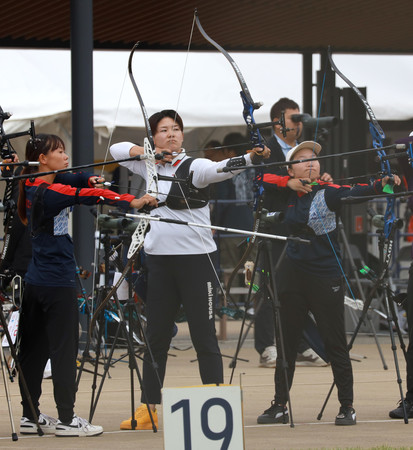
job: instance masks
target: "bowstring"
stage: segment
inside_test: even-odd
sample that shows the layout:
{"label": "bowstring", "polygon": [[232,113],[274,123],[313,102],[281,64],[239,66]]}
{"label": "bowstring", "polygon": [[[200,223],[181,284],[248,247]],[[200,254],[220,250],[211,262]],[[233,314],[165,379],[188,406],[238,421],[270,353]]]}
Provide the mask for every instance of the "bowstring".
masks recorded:
{"label": "bowstring", "polygon": [[181,97],[187,66],[189,58],[190,50],[192,42],[193,34],[195,23],[195,15],[194,15],[190,33],[188,45],[186,53],[184,65],[181,79],[180,88],[179,88],[177,101],[175,109],[175,120],[173,121],[176,121],[176,115],[177,115]]}
{"label": "bowstring", "polygon": [[[358,310],[362,310],[361,309],[358,304],[354,294],[339,258],[334,248],[333,244],[325,226],[324,221],[321,215],[316,203],[315,204],[315,209],[318,217],[321,223],[324,233],[327,238],[336,260],[340,270],[343,276],[352,298],[357,307]],[[319,124],[319,120],[321,115],[322,102],[324,94],[328,64],[328,58],[326,58],[322,85],[320,99],[318,107],[317,116],[316,128],[314,134],[314,141],[316,142]],[[315,152],[315,146],[312,150],[315,158],[318,155]],[[310,176],[311,174],[312,166],[311,164],[310,171]]]}
{"label": "bowstring", "polygon": [[[194,14],[190,34],[186,55],[180,86],[177,102],[175,110],[177,115],[182,92],[183,88],[183,84],[186,72],[192,41],[195,24],[195,12]],[[208,251],[207,252],[206,244],[199,230],[193,227],[190,227],[193,229],[200,239],[206,255],[213,270],[214,275],[218,283],[220,289],[223,295],[225,303],[227,303],[227,298],[225,290],[222,284],[214,264]],[[186,205],[193,222],[196,222],[195,218],[191,209],[180,182],[178,182],[178,186]],[[175,116],[175,123],[176,121],[176,114]]]}
{"label": "bowstring", "polygon": [[[110,128],[110,131],[105,153],[104,162],[108,160],[109,151],[113,136],[116,126],[117,119],[125,86],[127,74],[127,70],[125,68],[125,73],[119,96],[112,123],[113,124]],[[96,217],[95,230],[94,234],[95,238],[94,254],[93,263],[92,288],[92,293],[95,288],[97,275],[98,266],[97,264],[100,247],[100,238],[99,223]],[[93,315],[95,297],[96,296],[92,295],[92,302],[90,310]],[[100,173],[100,177],[102,178],[104,174],[105,170],[105,166],[102,166]]]}

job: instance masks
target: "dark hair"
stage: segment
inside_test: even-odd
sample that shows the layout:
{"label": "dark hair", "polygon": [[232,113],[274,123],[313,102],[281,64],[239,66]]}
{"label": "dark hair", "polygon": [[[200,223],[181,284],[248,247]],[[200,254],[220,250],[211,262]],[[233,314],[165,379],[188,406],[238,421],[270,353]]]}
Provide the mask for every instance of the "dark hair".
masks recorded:
{"label": "dark hair", "polygon": [[[65,148],[63,140],[58,136],[51,134],[38,134],[36,137],[29,140],[26,145],[25,159],[28,161],[38,161],[41,154],[45,155],[50,151],[55,150],[60,147]],[[19,185],[19,195],[17,209],[19,217],[24,224],[27,224],[26,205],[26,195],[24,187],[26,179],[21,179]],[[25,166],[21,175],[39,172],[38,171],[38,167],[34,166]]]}
{"label": "dark hair", "polygon": [[182,119],[178,113],[174,110],[169,109],[167,110],[163,110],[159,112],[153,114],[149,119],[150,126],[153,134],[156,134],[158,124],[163,118],[168,117],[174,120],[177,124],[183,133],[184,127]]}
{"label": "dark hair", "polygon": [[212,139],[213,140],[208,141],[208,142],[205,146],[205,150],[219,148],[217,147],[221,147],[221,145],[220,141]]}
{"label": "dark hair", "polygon": [[249,143],[248,145],[246,136],[238,132],[231,132],[224,137],[223,144],[224,147],[228,147],[229,149],[234,151],[238,156],[244,155],[250,147]]}
{"label": "dark hair", "polygon": [[287,109],[299,109],[299,105],[294,101],[288,98],[284,97],[284,98],[279,99],[272,107],[270,111],[270,117],[272,121],[276,118],[280,119],[281,115],[281,112],[286,110]]}

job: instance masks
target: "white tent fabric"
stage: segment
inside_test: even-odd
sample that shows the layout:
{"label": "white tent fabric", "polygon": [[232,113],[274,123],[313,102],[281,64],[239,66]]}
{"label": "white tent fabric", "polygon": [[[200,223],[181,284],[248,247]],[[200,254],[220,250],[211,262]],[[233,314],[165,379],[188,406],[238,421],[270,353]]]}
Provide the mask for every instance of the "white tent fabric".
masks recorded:
{"label": "white tent fabric", "polygon": [[[239,83],[232,68],[223,55],[217,52],[145,52],[138,49],[135,53],[133,64],[134,74],[149,114],[165,108],[177,109],[183,118],[187,128],[243,125]],[[7,133],[28,129],[28,120],[34,119],[37,127],[67,116],[71,108],[70,52],[62,50],[29,50],[1,49],[0,56],[3,63],[0,87],[0,104],[4,110],[12,112],[14,116],[5,123]],[[334,59],[340,70],[358,86],[367,86],[367,98],[379,120],[404,120],[413,118],[413,56],[363,55],[335,55]],[[94,51],[94,125],[102,134],[116,127],[143,127],[143,118],[127,73],[128,51]],[[281,97],[286,96],[295,99],[300,105],[302,98],[302,58],[297,54],[265,53],[233,53],[232,56],[241,70],[255,101],[262,101],[265,105],[255,113],[256,121],[268,121],[271,105]],[[319,56],[314,56],[314,72],[319,69]],[[337,86],[346,86],[337,76]]]}

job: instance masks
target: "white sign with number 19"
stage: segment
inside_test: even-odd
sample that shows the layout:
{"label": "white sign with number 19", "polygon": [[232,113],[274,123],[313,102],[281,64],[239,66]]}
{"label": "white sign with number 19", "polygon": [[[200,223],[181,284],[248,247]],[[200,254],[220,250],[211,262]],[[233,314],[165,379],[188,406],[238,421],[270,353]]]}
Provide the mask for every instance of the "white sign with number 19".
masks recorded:
{"label": "white sign with number 19", "polygon": [[239,450],[244,448],[242,408],[242,394],[239,386],[225,385],[206,385],[201,386],[178,388],[164,388],[162,392],[164,435],[164,450],[213,450],[217,449],[224,450]]}

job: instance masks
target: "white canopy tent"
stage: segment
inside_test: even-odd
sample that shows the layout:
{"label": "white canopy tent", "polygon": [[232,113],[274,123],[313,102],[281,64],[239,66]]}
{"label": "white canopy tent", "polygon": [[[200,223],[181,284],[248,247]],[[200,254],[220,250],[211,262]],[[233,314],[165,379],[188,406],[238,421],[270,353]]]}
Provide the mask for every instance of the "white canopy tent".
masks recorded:
{"label": "white canopy tent", "polygon": [[[222,54],[214,52],[147,52],[138,49],[135,53],[133,63],[134,75],[149,114],[166,108],[177,109],[185,122],[186,146],[198,146],[212,135],[212,130],[219,127],[220,132],[212,136],[220,140],[229,131],[228,127],[243,126],[241,99],[239,95],[240,87],[232,68]],[[60,50],[29,50],[1,49],[0,56],[3,63],[0,87],[0,106],[14,115],[3,124],[7,133],[27,130],[31,119],[35,121],[36,131],[55,132],[70,141],[70,112],[71,106],[70,51]],[[368,100],[379,120],[405,120],[413,118],[413,56],[365,55],[337,55],[333,56],[337,65],[344,74],[358,86],[367,86]],[[144,134],[144,124],[140,107],[128,76],[127,69],[129,53],[122,51],[94,51],[94,123],[98,148],[102,137],[108,139],[112,131],[119,127],[134,128],[131,139],[139,140]],[[298,54],[264,53],[235,53],[231,55],[241,70],[255,101],[262,101],[265,105],[254,114],[258,123],[268,121],[270,108],[275,101],[284,96],[292,98],[302,104],[302,57]],[[319,66],[319,57],[315,55],[313,81]],[[120,133],[119,138],[112,136],[116,141],[124,138],[125,133]],[[346,86],[338,76],[337,86]],[[102,158],[102,148],[96,156]]]}

